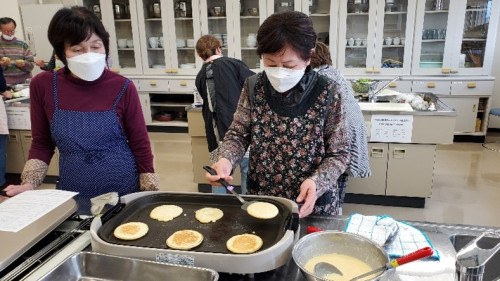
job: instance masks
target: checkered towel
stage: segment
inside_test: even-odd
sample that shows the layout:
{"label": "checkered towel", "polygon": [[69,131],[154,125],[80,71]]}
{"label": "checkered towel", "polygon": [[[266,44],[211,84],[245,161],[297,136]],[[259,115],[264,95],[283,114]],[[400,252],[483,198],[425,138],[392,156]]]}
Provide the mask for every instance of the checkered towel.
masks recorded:
{"label": "checkered towel", "polygon": [[382,246],[391,232],[395,227],[399,227],[398,233],[392,243],[386,246],[385,249],[391,258],[398,258],[425,247],[431,247],[434,251],[434,252],[430,259],[440,260],[439,252],[433,247],[427,236],[418,229],[405,222],[399,222],[388,216],[366,216],[359,214],[352,214],[350,217],[346,227],[345,232],[355,233],[370,239]]}

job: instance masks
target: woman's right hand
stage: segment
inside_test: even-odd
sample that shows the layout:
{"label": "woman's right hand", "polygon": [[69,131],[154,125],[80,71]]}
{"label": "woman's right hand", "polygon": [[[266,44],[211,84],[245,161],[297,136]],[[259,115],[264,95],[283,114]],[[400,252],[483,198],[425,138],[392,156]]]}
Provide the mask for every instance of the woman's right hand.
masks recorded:
{"label": "woman's right hand", "polygon": [[207,172],[205,176],[212,186],[221,186],[221,184],[217,182],[220,178],[227,180],[225,181],[230,182],[234,179],[231,175],[232,167],[232,165],[229,160],[225,158],[220,158],[212,167],[217,173],[217,175],[213,176],[209,173]]}
{"label": "woman's right hand", "polygon": [[38,59],[40,60],[36,60],[35,63],[38,67],[44,67],[45,65],[45,61],[42,59]]}
{"label": "woman's right hand", "polygon": [[34,188],[34,186],[32,184],[28,183],[29,184],[19,185],[11,185],[7,186],[4,190],[5,191],[7,196],[11,197],[21,193],[28,190],[33,190]]}

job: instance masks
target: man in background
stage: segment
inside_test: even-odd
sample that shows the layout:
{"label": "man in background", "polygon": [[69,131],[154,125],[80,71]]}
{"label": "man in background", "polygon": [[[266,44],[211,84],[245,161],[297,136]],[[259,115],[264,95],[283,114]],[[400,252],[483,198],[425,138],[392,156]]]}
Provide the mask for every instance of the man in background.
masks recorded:
{"label": "man in background", "polygon": [[16,22],[12,18],[4,17],[0,19],[0,29],[2,33],[0,40],[0,66],[2,67],[7,84],[23,84],[27,78],[31,78],[31,72],[34,66],[34,57],[27,43],[16,38],[14,34],[17,26]]}

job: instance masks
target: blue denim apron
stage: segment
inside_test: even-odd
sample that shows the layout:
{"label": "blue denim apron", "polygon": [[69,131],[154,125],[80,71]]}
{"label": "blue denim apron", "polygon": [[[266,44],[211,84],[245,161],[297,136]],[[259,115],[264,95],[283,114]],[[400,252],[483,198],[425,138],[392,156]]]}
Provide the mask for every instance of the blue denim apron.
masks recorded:
{"label": "blue denim apron", "polygon": [[54,72],[53,81],[55,108],[50,128],[53,140],[60,152],[59,165],[59,181],[57,185],[57,189],[79,192],[75,199],[78,204],[78,214],[90,215],[90,198],[109,192],[118,192],[120,196],[130,193],[139,191],[139,179],[135,159],[128,144],[128,141],[121,127],[118,116],[115,111],[117,105],[130,81],[127,79],[111,109],[106,111],[98,112],[88,112],[65,110],[60,109],[58,105],[57,72]]}

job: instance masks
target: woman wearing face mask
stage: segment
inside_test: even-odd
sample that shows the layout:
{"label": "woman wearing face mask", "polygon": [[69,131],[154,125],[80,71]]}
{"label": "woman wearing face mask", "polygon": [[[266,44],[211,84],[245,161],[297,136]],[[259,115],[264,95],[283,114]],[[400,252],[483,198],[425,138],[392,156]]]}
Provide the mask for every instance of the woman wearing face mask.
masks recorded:
{"label": "woman wearing face mask", "polygon": [[217,172],[216,177],[206,173],[206,178],[214,185],[219,178],[232,179],[230,174],[234,166],[238,163],[249,145],[250,153],[247,187],[248,194],[277,196],[291,199],[302,205],[299,210],[299,216],[304,217],[310,214],[337,214],[341,203],[336,181],[345,170],[349,161],[349,155],[347,149],[346,124],[343,109],[343,102],[339,95],[337,83],[324,76],[320,76],[309,66],[311,54],[315,46],[316,35],[312,22],[307,15],[299,12],[286,12],[270,15],[259,28],[257,36],[257,53],[263,60],[265,71],[247,79],[232,123],[226,134],[219,153],[219,160],[212,166]]}
{"label": "woman wearing face mask", "polygon": [[52,19],[48,31],[48,38],[58,57],[66,66],[57,71],[44,72],[34,77],[30,85],[32,132],[33,139],[28,158],[21,177],[22,183],[18,186],[9,186],[5,190],[9,196],[38,187],[42,182],[48,169],[48,165],[56,147],[60,153],[58,189],[80,192],[75,198],[79,205],[79,214],[90,214],[90,198],[109,192],[117,192],[121,195],[142,190],[158,190],[158,178],[153,169],[153,157],[137,91],[134,85],[128,79],[108,70],[106,66],[106,59],[109,53],[109,36],[99,19],[90,11],[81,7],[59,9]]}

